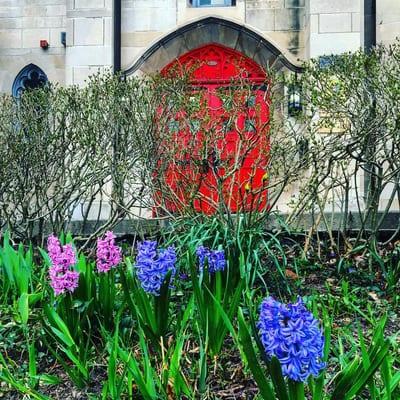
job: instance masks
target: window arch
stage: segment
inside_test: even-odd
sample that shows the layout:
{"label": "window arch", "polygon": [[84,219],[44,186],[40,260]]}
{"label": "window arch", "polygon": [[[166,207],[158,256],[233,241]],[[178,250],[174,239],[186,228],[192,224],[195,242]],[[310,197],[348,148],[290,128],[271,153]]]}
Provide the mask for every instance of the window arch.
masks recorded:
{"label": "window arch", "polygon": [[22,69],[18,74],[15,79],[12,88],[12,93],[14,97],[20,97],[23,91],[28,89],[32,89],[44,87],[47,83],[48,79],[46,75],[42,69],[37,66],[33,64],[29,64]]}

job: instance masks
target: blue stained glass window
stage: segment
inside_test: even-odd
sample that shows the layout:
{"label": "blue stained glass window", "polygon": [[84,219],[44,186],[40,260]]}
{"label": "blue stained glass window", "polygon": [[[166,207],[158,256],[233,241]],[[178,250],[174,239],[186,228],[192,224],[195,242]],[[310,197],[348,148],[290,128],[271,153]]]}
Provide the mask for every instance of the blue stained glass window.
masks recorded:
{"label": "blue stained glass window", "polygon": [[48,83],[48,79],[45,73],[37,66],[33,64],[29,64],[20,71],[16,77],[13,84],[12,89],[12,93],[14,97],[19,98],[24,90],[34,89],[43,87]]}

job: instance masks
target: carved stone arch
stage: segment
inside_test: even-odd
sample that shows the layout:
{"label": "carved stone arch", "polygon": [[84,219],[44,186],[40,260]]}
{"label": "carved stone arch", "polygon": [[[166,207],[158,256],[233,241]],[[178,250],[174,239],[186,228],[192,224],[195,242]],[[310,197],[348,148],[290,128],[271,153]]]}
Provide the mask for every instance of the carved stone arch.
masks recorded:
{"label": "carved stone arch", "polygon": [[43,87],[47,84],[48,80],[47,76],[41,68],[34,64],[29,64],[22,69],[18,74],[15,79],[12,88],[12,93],[14,97],[20,97],[23,91],[29,89],[33,89]]}
{"label": "carved stone arch", "polygon": [[172,61],[179,58],[184,54],[208,44],[215,43],[234,50],[253,60],[262,67],[272,67],[278,70],[285,68],[295,72],[301,72],[302,68],[295,60],[289,60],[290,56],[277,46],[247,25],[243,25],[236,22],[218,17],[211,16],[187,24],[168,34],[150,46],[123,74],[127,76],[139,71],[146,74],[160,71]]}

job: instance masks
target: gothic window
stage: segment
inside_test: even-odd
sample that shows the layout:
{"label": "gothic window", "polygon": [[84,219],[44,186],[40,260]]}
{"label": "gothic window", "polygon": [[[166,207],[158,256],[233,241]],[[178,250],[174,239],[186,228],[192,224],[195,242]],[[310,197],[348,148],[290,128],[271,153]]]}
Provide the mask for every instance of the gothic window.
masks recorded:
{"label": "gothic window", "polygon": [[222,6],[235,6],[236,4],[236,0],[189,0],[190,5],[193,7]]}
{"label": "gothic window", "polygon": [[22,92],[26,90],[40,88],[44,87],[48,81],[46,74],[37,66],[33,64],[29,64],[20,71],[14,81],[12,88],[12,92],[13,96],[17,98],[21,96]]}

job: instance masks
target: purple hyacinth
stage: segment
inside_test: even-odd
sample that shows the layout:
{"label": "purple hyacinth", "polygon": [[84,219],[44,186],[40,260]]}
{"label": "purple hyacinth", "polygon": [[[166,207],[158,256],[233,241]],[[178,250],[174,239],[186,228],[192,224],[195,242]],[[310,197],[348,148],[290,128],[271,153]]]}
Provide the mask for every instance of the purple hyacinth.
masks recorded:
{"label": "purple hyacinth", "polygon": [[283,375],[295,381],[301,382],[305,382],[310,375],[318,376],[321,370],[325,368],[326,364],[322,361],[324,349],[324,337],[318,322],[306,308],[300,297],[296,303],[286,305],[279,302],[268,296],[261,304],[258,325],[260,338],[268,357],[276,357],[281,364]]}
{"label": "purple hyacinth", "polygon": [[206,259],[208,263],[208,269],[209,273],[214,273],[218,271],[222,271],[226,268],[226,263],[225,254],[223,250],[211,250],[204,246],[198,246],[196,252],[198,257],[200,270],[202,271],[204,267]]}
{"label": "purple hyacinth", "polygon": [[117,266],[121,262],[122,256],[122,252],[120,247],[115,244],[115,240],[116,236],[111,231],[107,231],[105,235],[104,239],[98,238],[97,242],[96,261],[97,268],[98,272],[102,272],[106,273],[112,268]]}
{"label": "purple hyacinth", "polygon": [[172,278],[175,274],[176,270],[175,266],[176,260],[176,253],[174,247],[169,247],[166,249],[161,249],[157,252],[157,242],[153,241],[145,241],[138,244],[138,252],[136,262],[137,276],[144,291],[150,294],[157,296],[159,295],[160,289],[168,272],[172,270]]}
{"label": "purple hyacinth", "polygon": [[68,292],[73,292],[78,287],[79,279],[79,273],[70,269],[73,266],[77,263],[75,252],[71,244],[68,244],[61,246],[59,239],[52,235],[48,239],[47,245],[48,249],[48,253],[51,260],[51,266],[49,270],[50,283],[56,296]]}

